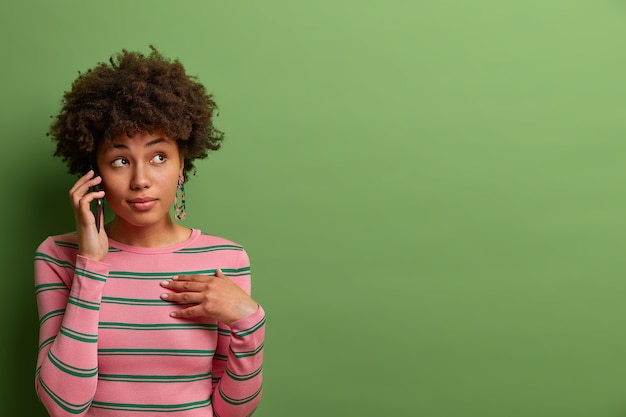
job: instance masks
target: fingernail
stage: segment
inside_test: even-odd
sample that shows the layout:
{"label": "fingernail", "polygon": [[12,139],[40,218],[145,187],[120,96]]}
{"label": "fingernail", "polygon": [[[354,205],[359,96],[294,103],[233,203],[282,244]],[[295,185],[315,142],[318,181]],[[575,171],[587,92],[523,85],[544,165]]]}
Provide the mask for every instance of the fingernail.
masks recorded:
{"label": "fingernail", "polygon": [[171,317],[176,317],[177,315],[177,313],[175,312],[173,312],[171,313],[170,314]]}
{"label": "fingernail", "polygon": [[174,280],[178,280],[179,277],[178,276],[174,276],[170,279]]}
{"label": "fingernail", "polygon": [[161,299],[166,299],[168,298],[168,294],[164,293],[160,295]]}
{"label": "fingernail", "polygon": [[168,281],[161,281],[161,283],[160,283],[162,286],[166,287],[170,284],[169,283]]}

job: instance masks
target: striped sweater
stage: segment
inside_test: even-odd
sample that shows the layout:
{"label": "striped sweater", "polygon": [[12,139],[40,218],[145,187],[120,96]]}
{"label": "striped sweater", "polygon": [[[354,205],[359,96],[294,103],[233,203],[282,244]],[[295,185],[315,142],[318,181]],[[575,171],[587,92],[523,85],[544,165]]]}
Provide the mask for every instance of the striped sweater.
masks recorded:
{"label": "striped sweater", "polygon": [[146,248],[134,247],[110,240],[110,248],[104,263],[78,256],[76,233],[49,237],[39,247],[35,255],[35,283],[40,322],[39,348],[35,382],[36,392],[51,416],[70,416],[125,417],[142,416],[227,417],[250,416],[261,398],[262,366],[265,320],[263,309],[228,326],[211,319],[183,320],[170,317],[168,313],[185,307],[161,300],[160,296],[165,290],[158,283],[175,275],[191,273],[213,275],[218,267],[246,292],[250,294],[250,268],[247,254],[241,246],[221,238],[204,234],[194,228],[189,239],[177,245],[163,248]]}

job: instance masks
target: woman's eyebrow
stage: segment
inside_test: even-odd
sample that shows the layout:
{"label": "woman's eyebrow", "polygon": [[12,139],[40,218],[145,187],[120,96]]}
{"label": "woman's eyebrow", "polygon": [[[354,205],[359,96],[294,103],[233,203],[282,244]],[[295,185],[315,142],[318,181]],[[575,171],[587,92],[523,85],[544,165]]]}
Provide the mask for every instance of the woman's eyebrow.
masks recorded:
{"label": "woman's eyebrow", "polygon": [[[146,149],[147,148],[156,145],[163,142],[169,142],[164,138],[157,138],[145,144]],[[111,149],[129,149],[127,145],[123,143],[115,143],[110,146]]]}
{"label": "woman's eyebrow", "polygon": [[163,142],[167,142],[167,140],[163,138],[157,138],[153,140],[147,143],[146,143],[145,147],[149,147]]}

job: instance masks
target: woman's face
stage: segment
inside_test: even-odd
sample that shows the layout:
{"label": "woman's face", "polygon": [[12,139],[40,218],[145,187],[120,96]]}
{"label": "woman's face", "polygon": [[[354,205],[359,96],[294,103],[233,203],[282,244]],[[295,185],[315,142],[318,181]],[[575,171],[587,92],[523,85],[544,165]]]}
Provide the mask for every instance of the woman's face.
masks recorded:
{"label": "woman's face", "polygon": [[103,186],[108,204],[116,214],[115,222],[120,222],[130,227],[146,227],[163,225],[170,222],[169,210],[175,199],[178,178],[183,168],[183,159],[180,155],[177,142],[169,138],[161,132],[156,131],[152,134],[138,134],[130,138],[124,134],[119,137],[110,145],[103,144],[97,151],[97,160],[100,174],[103,180]]}

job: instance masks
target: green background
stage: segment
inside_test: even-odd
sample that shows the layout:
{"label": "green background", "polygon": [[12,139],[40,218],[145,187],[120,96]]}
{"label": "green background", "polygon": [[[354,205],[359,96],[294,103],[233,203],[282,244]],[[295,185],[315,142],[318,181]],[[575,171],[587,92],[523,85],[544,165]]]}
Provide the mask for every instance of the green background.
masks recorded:
{"label": "green background", "polygon": [[60,161],[52,158],[53,145],[44,133],[78,70],[86,70],[123,48],[148,52],[151,43],[167,56],[177,58],[213,92],[221,110],[216,124],[228,134],[223,149],[198,164],[198,175],[187,185],[188,216],[184,223],[244,244],[252,258],[254,296],[268,311],[264,397],[256,416],[270,416],[585,417],[626,416],[625,256],[626,206],[624,175],[626,87],[626,3],[622,1],[525,0],[297,1],[5,1],[0,8],[2,165],[2,362],[2,415],[45,416],[33,393],[38,321],[33,293],[32,260],[34,249],[46,236],[74,229],[67,191],[74,181]]}

